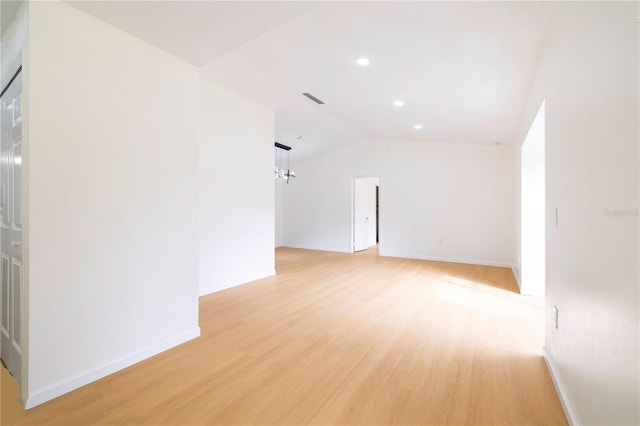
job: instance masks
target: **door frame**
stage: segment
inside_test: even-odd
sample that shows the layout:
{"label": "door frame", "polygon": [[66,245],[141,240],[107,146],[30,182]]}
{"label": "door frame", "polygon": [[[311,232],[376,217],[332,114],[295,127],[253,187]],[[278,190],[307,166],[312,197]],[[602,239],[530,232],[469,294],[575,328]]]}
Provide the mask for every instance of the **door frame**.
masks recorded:
{"label": "door frame", "polygon": [[546,290],[546,261],[545,257],[546,245],[545,231],[546,227],[545,165],[546,137],[545,131],[546,125],[546,102],[543,98],[520,149],[520,232],[519,263],[519,284],[521,294],[544,297]]}
{"label": "door frame", "polygon": [[[356,198],[355,189],[356,181],[362,179],[369,179],[373,178],[377,179],[378,195],[379,197],[379,189],[381,185],[379,176],[372,176],[369,175],[365,176],[360,176],[351,178],[350,216],[349,237],[349,253],[355,253],[355,204]],[[380,230],[378,227],[378,240],[377,244],[381,247],[382,239]],[[376,213],[376,220],[379,224],[379,209]],[[374,205],[377,200],[374,199]],[[370,247],[372,246],[368,246],[367,249]]]}

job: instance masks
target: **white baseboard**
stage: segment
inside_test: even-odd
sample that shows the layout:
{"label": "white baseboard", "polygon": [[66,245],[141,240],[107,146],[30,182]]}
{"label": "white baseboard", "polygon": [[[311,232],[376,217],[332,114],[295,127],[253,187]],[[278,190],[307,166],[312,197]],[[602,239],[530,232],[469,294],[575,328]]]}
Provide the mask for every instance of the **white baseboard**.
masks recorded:
{"label": "white baseboard", "polygon": [[148,347],[123,358],[116,360],[100,367],[43,389],[34,392],[27,397],[24,405],[26,409],[32,408],[67,393],[114,373],[192,339],[196,338],[200,336],[200,328],[197,327],[187,332]]}
{"label": "white baseboard", "polygon": [[519,289],[522,290],[522,288],[519,274],[517,272],[514,266],[511,266],[512,272],[517,283]]}
{"label": "white baseboard", "polygon": [[556,367],[553,358],[550,354],[545,346],[543,349],[543,357],[557,392],[566,417],[569,425],[581,425],[579,418],[570,401],[563,381]]}
{"label": "white baseboard", "polygon": [[275,269],[270,269],[270,270],[252,274],[241,278],[240,279],[223,283],[206,285],[199,289],[199,296],[203,296],[227,289],[254,281],[276,275]]}
{"label": "white baseboard", "polygon": [[342,248],[331,247],[321,246],[313,246],[299,245],[283,244],[281,247],[309,250],[320,251],[334,252],[345,253],[352,253],[350,250]]}
{"label": "white baseboard", "polygon": [[380,252],[380,256],[391,257],[425,260],[443,262],[458,263],[479,265],[488,266],[505,267],[509,268],[512,267],[511,263],[491,261],[473,259],[453,258],[448,258],[428,256],[407,254],[401,253],[388,252],[381,249]]}

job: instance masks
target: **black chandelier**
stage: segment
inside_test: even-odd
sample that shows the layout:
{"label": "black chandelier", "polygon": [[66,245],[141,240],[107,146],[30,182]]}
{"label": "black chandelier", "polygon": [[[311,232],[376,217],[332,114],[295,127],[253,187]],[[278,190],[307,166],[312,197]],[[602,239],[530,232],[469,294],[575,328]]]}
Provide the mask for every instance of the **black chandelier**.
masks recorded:
{"label": "black chandelier", "polygon": [[[279,149],[278,152],[276,164],[274,168],[274,178],[276,179],[280,178],[284,180],[289,183],[291,178],[295,178],[296,176],[295,172],[290,169],[290,165],[289,152],[292,148],[286,145],[276,142],[275,143],[275,147]],[[286,151],[286,171],[283,167],[282,155],[282,151]]]}

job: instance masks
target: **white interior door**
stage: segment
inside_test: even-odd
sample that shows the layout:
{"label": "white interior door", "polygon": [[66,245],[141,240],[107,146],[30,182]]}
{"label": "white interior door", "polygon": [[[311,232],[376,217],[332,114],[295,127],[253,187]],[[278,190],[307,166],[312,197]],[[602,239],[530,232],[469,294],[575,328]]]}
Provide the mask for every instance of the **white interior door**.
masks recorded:
{"label": "white interior door", "polygon": [[367,184],[366,179],[355,179],[354,184],[353,229],[353,251],[360,251],[369,248],[368,239],[368,221],[369,217],[367,215]]}
{"label": "white interior door", "polygon": [[12,375],[21,383],[21,361],[22,357],[21,330],[22,244],[22,106],[22,78],[20,70],[16,76],[3,91],[0,101],[0,145],[1,149],[0,174],[0,218],[1,232],[0,241],[1,251],[0,274],[2,282],[1,303],[2,308],[0,332],[1,358]]}
{"label": "white interior door", "polygon": [[367,211],[366,215],[367,219],[367,226],[368,228],[367,233],[368,247],[376,246],[377,241],[377,208],[376,203],[377,199],[376,194],[376,190],[378,183],[378,178],[367,178]]}

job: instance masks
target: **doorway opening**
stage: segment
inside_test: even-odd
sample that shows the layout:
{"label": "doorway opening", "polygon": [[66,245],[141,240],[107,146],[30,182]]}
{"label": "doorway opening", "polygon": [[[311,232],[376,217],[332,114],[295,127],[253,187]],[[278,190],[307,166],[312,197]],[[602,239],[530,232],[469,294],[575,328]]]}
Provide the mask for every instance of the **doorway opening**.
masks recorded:
{"label": "doorway opening", "polygon": [[545,225],[545,102],[543,101],[532,124],[521,148],[521,279],[521,293],[526,295],[545,296],[545,238],[546,234]]}
{"label": "doorway opening", "polygon": [[379,185],[380,184],[376,185],[376,243],[379,243]]}
{"label": "doorway opening", "polygon": [[351,242],[352,252],[362,251],[378,244],[379,240],[379,177],[353,178],[352,229]]}

